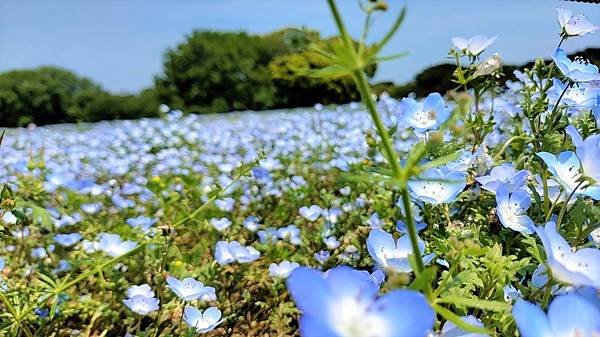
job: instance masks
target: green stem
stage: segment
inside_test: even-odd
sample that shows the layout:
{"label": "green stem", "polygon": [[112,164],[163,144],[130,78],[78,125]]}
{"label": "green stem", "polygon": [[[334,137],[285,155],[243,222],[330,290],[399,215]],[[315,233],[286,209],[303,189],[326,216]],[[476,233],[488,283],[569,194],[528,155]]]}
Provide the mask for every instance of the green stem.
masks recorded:
{"label": "green stem", "polygon": [[577,190],[585,181],[581,181],[575,187],[571,193],[569,194],[567,198],[564,202],[563,207],[562,207],[557,220],[556,227],[557,229],[560,228],[560,225],[568,207],[569,202],[574,195]]}
{"label": "green stem", "polygon": [[[359,92],[365,105],[372,119],[376,129],[381,139],[382,148],[385,155],[391,168],[393,180],[399,184],[403,202],[405,207],[406,223],[417,267],[417,273],[421,273],[424,269],[424,265],[418,244],[418,238],[414,220],[411,213],[410,202],[410,198],[406,182],[408,181],[408,173],[401,167],[390,137],[378,112],[370,90],[367,78],[362,67],[357,66],[352,74]],[[356,52],[353,44],[348,34],[334,0],[327,0],[340,34],[349,52],[356,58]],[[386,36],[385,41],[389,40],[390,36]],[[355,64],[359,65],[360,63],[357,59]],[[404,10],[400,16],[404,17]],[[427,293],[431,293],[429,286]],[[394,26],[393,32],[398,28]]]}

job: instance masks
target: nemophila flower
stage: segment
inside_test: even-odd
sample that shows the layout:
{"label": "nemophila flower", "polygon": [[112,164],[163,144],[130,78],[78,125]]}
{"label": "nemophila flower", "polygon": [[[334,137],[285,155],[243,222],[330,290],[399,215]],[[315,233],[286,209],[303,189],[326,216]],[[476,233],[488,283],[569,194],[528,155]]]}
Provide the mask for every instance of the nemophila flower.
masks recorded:
{"label": "nemophila flower", "polygon": [[249,216],[244,220],[243,225],[244,227],[249,230],[253,232],[256,232],[258,229],[260,225],[260,221],[257,217],[251,216]]}
{"label": "nemophila flower", "polygon": [[314,253],[313,256],[318,263],[323,264],[327,262],[331,256],[330,252],[326,250],[321,250],[321,251]]}
{"label": "nemophila flower", "polygon": [[591,242],[593,242],[596,246],[600,246],[600,227],[599,227],[590,232],[589,238]]}
{"label": "nemophila flower", "polygon": [[[404,221],[398,220],[396,223],[396,230],[401,234],[407,234],[408,232],[408,230]],[[419,232],[427,227],[427,224],[422,222],[415,222],[415,226],[418,233]]]}
{"label": "nemophila flower", "polygon": [[570,112],[584,110],[588,110],[593,108],[597,102],[597,98],[600,93],[600,87],[594,85],[590,82],[582,83],[577,83],[568,88],[567,89],[567,84],[557,79],[553,79],[553,85],[550,89],[547,94],[552,104],[555,105],[560,97],[560,103],[570,107]]}
{"label": "nemophila flower", "polygon": [[58,262],[58,266],[54,269],[53,268],[53,273],[57,273],[56,274],[65,272],[71,270],[72,267],[70,263],[67,261],[63,259]]}
{"label": "nemophila flower", "polygon": [[337,223],[339,218],[343,213],[341,209],[337,208],[331,208],[329,209],[323,209],[322,212],[322,217],[327,221],[333,224]]}
{"label": "nemophila flower", "polygon": [[215,200],[214,203],[219,210],[226,212],[230,212],[232,211],[234,207],[235,201],[234,199],[229,197],[230,198],[219,199]]}
{"label": "nemophila flower", "polygon": [[151,227],[156,223],[157,219],[141,215],[139,216],[126,219],[126,223],[130,226],[134,228],[139,228],[143,233],[148,232]]}
{"label": "nemophila flower", "polygon": [[[392,235],[382,230],[377,229],[371,231],[367,239],[367,248],[371,257],[376,263],[377,267],[386,271],[407,273],[413,271],[409,262],[409,256],[413,254],[413,251],[409,235],[403,235],[396,241]],[[423,256],[424,263],[428,264],[435,257],[434,253]],[[419,239],[419,254],[423,255],[425,248],[425,243]]]}
{"label": "nemophila flower", "polygon": [[289,226],[277,229],[278,236],[280,239],[287,240],[292,244],[294,245],[298,245],[302,243],[300,235],[300,230],[294,225],[289,225]]}
{"label": "nemophila flower", "polygon": [[526,213],[531,204],[531,197],[528,191],[524,188],[520,188],[511,193],[508,192],[508,185],[503,184],[496,190],[497,215],[503,226],[522,233],[530,234],[534,232],[535,224]]}
{"label": "nemophila flower", "polygon": [[156,298],[145,297],[140,295],[139,295],[123,300],[123,303],[132,311],[140,315],[144,316],[158,310],[160,301]]}
{"label": "nemophila flower", "polygon": [[276,228],[266,228],[263,230],[259,230],[257,233],[259,240],[259,242],[265,244],[276,243],[279,239],[279,234]]}
{"label": "nemophila flower", "polygon": [[215,307],[210,307],[203,311],[203,312],[194,307],[190,306],[186,306],[184,309],[184,320],[188,326],[194,329],[198,333],[205,333],[214,330],[222,321],[221,319],[222,315],[221,311]]}
{"label": "nemophila flower", "polygon": [[481,35],[477,35],[469,39],[464,38],[460,37],[453,37],[452,41],[455,48],[468,54],[468,55],[475,56],[479,55],[497,39],[497,36],[489,38],[485,36]]}
{"label": "nemophila flower", "polygon": [[409,290],[394,290],[383,295],[378,295],[379,287],[373,281],[368,273],[358,271],[346,266],[341,266],[330,270],[325,273],[306,267],[299,267],[289,276],[287,281],[288,289],[296,305],[302,312],[300,319],[300,334],[305,337],[402,337],[425,336],[433,327],[435,315],[424,296],[417,292]]}
{"label": "nemophila flower", "polygon": [[148,297],[150,298],[155,296],[154,292],[148,284],[144,284],[140,285],[134,285],[129,287],[126,292],[126,297],[131,298],[135,296],[139,296]]}
{"label": "nemophila flower", "polygon": [[82,240],[82,238],[81,234],[77,233],[71,233],[67,234],[56,234],[54,238],[54,241],[58,244],[64,247],[68,247],[72,246]]}
{"label": "nemophila flower", "polygon": [[589,135],[584,141],[575,127],[569,124],[566,129],[566,130],[576,147],[576,154],[581,164],[585,176],[592,178],[595,182],[594,186],[600,184],[600,134]]}
{"label": "nemophila flower", "polygon": [[512,302],[521,298],[522,298],[521,292],[512,285],[511,286],[510,284],[503,287],[504,299],[507,302]]}
{"label": "nemophila flower", "polygon": [[498,188],[498,187],[502,185],[506,186],[506,190],[511,193],[517,189],[524,186],[530,173],[528,170],[521,170],[517,171],[514,167],[512,163],[506,163],[493,168],[488,175],[474,178],[481,184],[481,187],[495,194]]}
{"label": "nemophila flower", "polygon": [[246,263],[254,261],[260,257],[260,253],[256,249],[251,246],[242,246],[239,242],[235,241],[230,242],[224,241],[220,241],[216,243],[214,255],[216,260],[219,265],[224,265],[229,264],[233,262]]}
{"label": "nemophila flower", "polygon": [[326,238],[324,238],[324,242],[327,248],[331,250],[333,250],[339,247],[340,245],[340,243],[338,239],[334,236],[330,236]]}
{"label": "nemophila flower", "polygon": [[227,229],[231,226],[232,222],[228,218],[222,217],[224,218],[213,218],[209,221],[212,226],[218,231],[223,231]]}
{"label": "nemophila flower", "polygon": [[278,278],[287,278],[291,273],[294,270],[300,266],[297,262],[282,261],[280,264],[272,263],[269,266],[269,274],[271,277]]}
{"label": "nemophila flower", "polygon": [[589,63],[590,62],[577,57],[573,62],[569,59],[565,51],[559,48],[557,49],[552,57],[555,63],[564,76],[575,82],[586,82],[600,80],[600,76],[598,68],[596,65]]}
{"label": "nemophila flower", "polygon": [[168,288],[172,290],[179,298],[185,301],[202,300],[210,299],[211,300],[216,297],[215,289],[212,287],[206,286],[201,282],[189,277],[182,280],[176,278],[169,275],[166,280]]}
{"label": "nemophila flower", "polygon": [[[423,221],[423,219],[422,208],[418,205],[412,200],[411,199],[410,206],[411,214],[415,220],[419,222]],[[400,208],[401,213],[404,218],[406,213],[406,212],[404,208],[404,204],[402,198],[399,198],[397,202],[396,201],[396,206]]]}
{"label": "nemophila flower", "polygon": [[340,193],[344,196],[349,196],[351,192],[352,191],[350,186],[346,186],[340,189],[339,190]]}
{"label": "nemophila flower", "polygon": [[600,200],[600,185],[587,186],[587,182],[581,185],[580,180],[583,176],[581,172],[581,164],[575,152],[570,151],[565,151],[556,156],[547,152],[539,152],[537,154],[545,163],[555,179],[563,186],[568,194],[574,193],[576,195],[586,195],[596,200]]}
{"label": "nemophila flower", "polygon": [[576,294],[569,294],[556,297],[549,306],[547,315],[538,305],[522,300],[517,301],[513,307],[512,314],[522,337],[594,337],[600,335],[600,308]]}
{"label": "nemophila flower", "polygon": [[381,229],[384,223],[379,217],[379,213],[375,212],[367,219],[366,224],[368,225],[373,229]]}
{"label": "nemophila flower", "polygon": [[590,286],[600,289],[600,250],[593,248],[583,248],[575,251],[562,236],[558,233],[555,222],[549,222],[543,227],[536,227],[536,232],[542,241],[552,276],[556,280],[576,286]]}
{"label": "nemophila flower", "polygon": [[445,102],[442,96],[438,93],[431,93],[423,101],[417,101],[412,98],[405,98],[401,101],[404,120],[407,126],[419,131],[424,131],[436,129],[449,118],[452,112],[452,107],[449,107]]}
{"label": "nemophila flower", "polygon": [[89,203],[87,204],[83,204],[80,206],[82,211],[88,214],[95,214],[99,212],[101,210],[102,206],[101,204],[97,203]]}
{"label": "nemophila flower", "polygon": [[433,204],[451,203],[466,186],[466,175],[464,172],[454,171],[442,168],[432,168],[425,171],[415,179],[409,180],[408,185],[414,197],[423,202]]}
{"label": "nemophila flower", "polygon": [[[487,337],[490,335],[485,334],[468,332],[460,328],[450,321],[446,321],[443,326],[440,333],[439,337]],[[483,328],[484,326],[476,317],[472,315],[460,317],[462,321],[470,325]]]}
{"label": "nemophila flower", "polygon": [[130,251],[136,247],[137,243],[133,241],[124,241],[120,236],[116,234],[106,233],[100,233],[100,238],[97,245],[96,249],[100,250],[112,257],[120,256]]}
{"label": "nemophila flower", "polygon": [[6,264],[5,258],[1,257],[0,258],[0,271],[1,271],[5,268]]}
{"label": "nemophila flower", "polygon": [[309,207],[304,206],[299,209],[299,211],[300,215],[309,221],[313,222],[317,220],[321,215],[322,213],[322,209],[317,205],[313,205]]}
{"label": "nemophila flower", "polygon": [[574,15],[570,10],[563,8],[557,8],[557,15],[558,21],[562,31],[561,35],[565,37],[569,37],[582,36],[588,34],[593,33],[600,30],[600,26],[597,26],[588,21],[587,17],[584,15]]}
{"label": "nemophila flower", "polygon": [[132,286],[127,290],[126,294],[127,298],[123,302],[129,309],[138,314],[143,315],[147,315],[159,309],[159,300],[154,297],[155,293],[151,290],[150,285],[144,284],[137,286]]}

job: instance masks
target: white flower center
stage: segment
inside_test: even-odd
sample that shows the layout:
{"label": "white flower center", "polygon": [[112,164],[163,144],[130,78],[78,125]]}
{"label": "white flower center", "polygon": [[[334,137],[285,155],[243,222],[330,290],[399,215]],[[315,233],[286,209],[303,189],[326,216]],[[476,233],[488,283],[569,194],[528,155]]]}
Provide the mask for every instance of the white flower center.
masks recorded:
{"label": "white flower center", "polygon": [[387,321],[383,320],[375,313],[369,312],[367,304],[353,297],[347,297],[336,301],[330,306],[330,316],[333,323],[331,327],[342,337],[384,337],[388,336],[388,332]]}

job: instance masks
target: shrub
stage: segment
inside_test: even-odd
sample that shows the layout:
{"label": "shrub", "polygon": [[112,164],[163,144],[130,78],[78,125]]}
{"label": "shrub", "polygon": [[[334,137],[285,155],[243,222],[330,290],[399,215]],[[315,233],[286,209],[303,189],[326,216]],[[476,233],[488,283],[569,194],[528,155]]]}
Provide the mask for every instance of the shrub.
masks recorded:
{"label": "shrub", "polygon": [[24,70],[15,70],[0,74],[0,123],[5,126],[21,126],[30,123],[43,124],[75,121],[79,113],[73,104],[83,96],[88,97],[102,93],[102,89],[90,80],[79,76],[70,71],[54,67],[41,67],[36,69]]}

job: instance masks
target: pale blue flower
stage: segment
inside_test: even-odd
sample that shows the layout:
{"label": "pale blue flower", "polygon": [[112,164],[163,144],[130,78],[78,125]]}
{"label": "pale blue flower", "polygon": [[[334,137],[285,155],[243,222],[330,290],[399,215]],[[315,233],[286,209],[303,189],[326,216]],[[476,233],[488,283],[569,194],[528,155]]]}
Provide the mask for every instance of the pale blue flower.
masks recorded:
{"label": "pale blue flower", "polygon": [[149,217],[141,215],[139,216],[126,219],[126,223],[130,226],[134,228],[138,228],[144,233],[148,232],[151,227],[151,226],[155,224],[157,220],[154,218]]}
{"label": "pale blue flower", "polygon": [[70,233],[68,234],[56,234],[54,238],[54,241],[60,245],[64,247],[69,247],[74,245],[80,241],[82,240],[82,238],[81,234],[77,233]]}
{"label": "pale blue flower", "polygon": [[279,228],[277,231],[279,239],[288,240],[291,244],[295,245],[299,245],[302,243],[300,235],[300,230],[294,225],[289,225],[287,227]]}
{"label": "pale blue flower", "polygon": [[369,218],[365,223],[371,227],[371,229],[381,229],[384,223],[379,217],[379,214],[376,212],[374,212]]}
{"label": "pale blue flower", "polygon": [[294,270],[300,266],[297,262],[282,261],[280,264],[272,263],[269,266],[269,275],[274,278],[287,278],[291,273]]}
{"label": "pale blue flower", "polygon": [[327,262],[331,256],[330,252],[326,250],[321,250],[321,251],[314,253],[314,255],[313,256],[318,263],[323,264]]}
{"label": "pale blue flower", "polygon": [[[576,195],[586,195],[596,200],[600,200],[600,185],[591,185],[593,186],[580,185],[580,180],[583,176],[581,172],[581,163],[575,153],[571,151],[565,151],[556,156],[547,152],[539,152],[537,154],[545,163],[555,179],[564,187],[567,193],[573,193]],[[592,157],[589,161],[595,161]]]}
{"label": "pale blue flower", "polygon": [[288,289],[296,305],[302,312],[299,322],[301,337],[402,337],[425,336],[433,327],[435,319],[435,314],[424,296],[413,290],[394,290],[382,295],[378,295],[379,289],[368,273],[358,271],[346,266],[342,266],[330,270],[325,273],[306,267],[298,267],[288,278]]}
{"label": "pale blue flower", "polygon": [[500,185],[505,185],[508,192],[511,193],[515,190],[524,186],[526,182],[527,178],[530,174],[528,170],[522,170],[516,171],[512,163],[506,163],[493,168],[488,175],[474,178],[483,186],[481,187],[495,194]]}
{"label": "pale blue flower", "polygon": [[404,119],[406,125],[420,131],[424,131],[436,129],[450,117],[453,109],[446,104],[442,96],[438,93],[430,93],[421,103],[412,98],[404,98],[401,103],[403,107]]}
{"label": "pale blue flower", "polygon": [[179,298],[185,301],[191,301],[200,299],[202,300],[211,299],[209,300],[216,299],[215,290],[213,287],[206,286],[201,282],[189,277],[180,280],[172,276],[168,276],[166,280],[168,288],[172,290]]}
{"label": "pale blue flower", "polygon": [[129,287],[126,292],[126,297],[131,298],[135,296],[141,296],[150,298],[155,296],[154,292],[148,284],[143,284],[139,285],[134,285]]}
{"label": "pale blue flower", "polygon": [[549,222],[543,227],[536,227],[536,232],[542,241],[552,276],[556,280],[576,286],[590,286],[600,289],[600,256],[600,250],[593,248],[584,248],[574,251],[568,242],[558,233],[555,222]]}
{"label": "pale blue flower", "polygon": [[[371,257],[376,263],[377,267],[386,271],[407,273],[413,271],[409,261],[409,256],[413,254],[413,251],[409,235],[403,235],[396,241],[392,235],[382,230],[377,229],[371,231],[367,239],[367,248]],[[424,255],[424,261],[427,265],[434,258],[434,254]],[[418,243],[421,256],[425,249],[425,243],[420,239]]]}
{"label": "pale blue flower", "polygon": [[249,230],[253,232],[256,232],[258,229],[260,225],[260,221],[257,217],[251,216],[249,216],[244,220],[243,225],[244,227]]}
{"label": "pale blue flower", "polygon": [[299,209],[299,211],[300,215],[309,221],[313,222],[317,220],[321,215],[323,211],[318,205],[313,205],[309,207],[304,206]]}
{"label": "pale blue flower", "polygon": [[324,242],[326,246],[329,250],[333,250],[339,247],[340,245],[340,243],[338,239],[334,236],[330,236],[326,238],[325,237]]}
{"label": "pale blue flower", "polygon": [[230,198],[219,199],[215,200],[214,203],[217,208],[222,211],[226,212],[230,212],[232,211],[234,207],[235,201],[234,199],[229,197]]}
{"label": "pale blue flower", "polygon": [[156,298],[154,298],[154,293],[151,289],[149,285],[143,284],[139,286],[133,286],[128,289],[126,293],[127,297],[123,302],[129,309],[136,313],[144,316],[158,310],[160,301]]}
{"label": "pale blue flower", "polygon": [[549,306],[547,315],[538,305],[519,299],[513,307],[512,313],[522,337],[574,337],[578,336],[585,337],[592,337],[600,334],[600,309],[596,306],[586,300],[575,294],[567,294],[555,298]]}
{"label": "pale blue flower", "polygon": [[498,36],[489,37],[482,35],[477,35],[473,37],[468,39],[460,37],[454,37],[452,40],[454,47],[459,50],[462,51],[471,56],[477,56],[480,54],[496,40]]}
{"label": "pale blue flower", "polygon": [[112,257],[116,257],[124,254],[130,251],[136,247],[137,243],[133,241],[124,241],[120,236],[116,234],[106,233],[101,233],[98,243],[96,248],[104,252],[108,255]]}
{"label": "pale blue flower", "polygon": [[512,303],[514,301],[522,298],[522,296],[521,292],[512,285],[511,286],[510,284],[503,287],[504,300],[507,302],[511,302]]}
{"label": "pale blue flower", "polygon": [[423,172],[417,179],[412,179],[407,183],[414,197],[423,202],[433,204],[441,204],[453,202],[466,185],[466,175],[464,172],[454,171],[442,168],[432,168]]}
{"label": "pale blue flower", "polygon": [[[460,328],[450,321],[446,321],[443,326],[439,337],[487,337],[490,335],[485,334],[468,332]],[[476,317],[471,315],[461,317],[461,320],[466,323],[473,326],[483,328],[484,326]]]}
{"label": "pale blue flower", "polygon": [[534,232],[535,224],[526,213],[531,204],[531,197],[528,191],[524,188],[520,188],[509,194],[506,184],[502,184],[496,191],[497,215],[503,226],[522,233],[530,234]]}
{"label": "pale blue flower", "polygon": [[224,218],[214,218],[210,219],[210,223],[216,230],[221,232],[227,229],[231,226],[232,222],[228,218],[222,217]]}
{"label": "pale blue flower", "polygon": [[242,246],[239,242],[235,241],[230,242],[224,241],[220,241],[216,243],[215,250],[215,259],[219,265],[224,265],[229,264],[236,261],[239,263],[246,263],[254,261],[260,257],[260,253],[256,249],[251,246]]}
{"label": "pale blue flower", "polygon": [[557,49],[552,57],[555,63],[564,76],[575,82],[586,82],[600,80],[600,74],[597,66],[586,60],[580,59],[575,59],[573,62],[569,59],[565,51],[559,48]]}
{"label": "pale blue flower", "polygon": [[203,312],[194,307],[190,306],[186,306],[184,309],[184,320],[188,326],[194,329],[198,333],[206,333],[215,329],[222,321],[221,319],[222,315],[221,311],[215,307],[210,307],[203,311]]}
{"label": "pale blue flower", "polygon": [[562,30],[561,35],[567,37],[583,36],[584,35],[596,32],[596,31],[600,30],[600,26],[597,26],[588,21],[587,17],[584,15],[574,15],[569,9],[561,8],[557,8],[557,16],[559,24]]}

